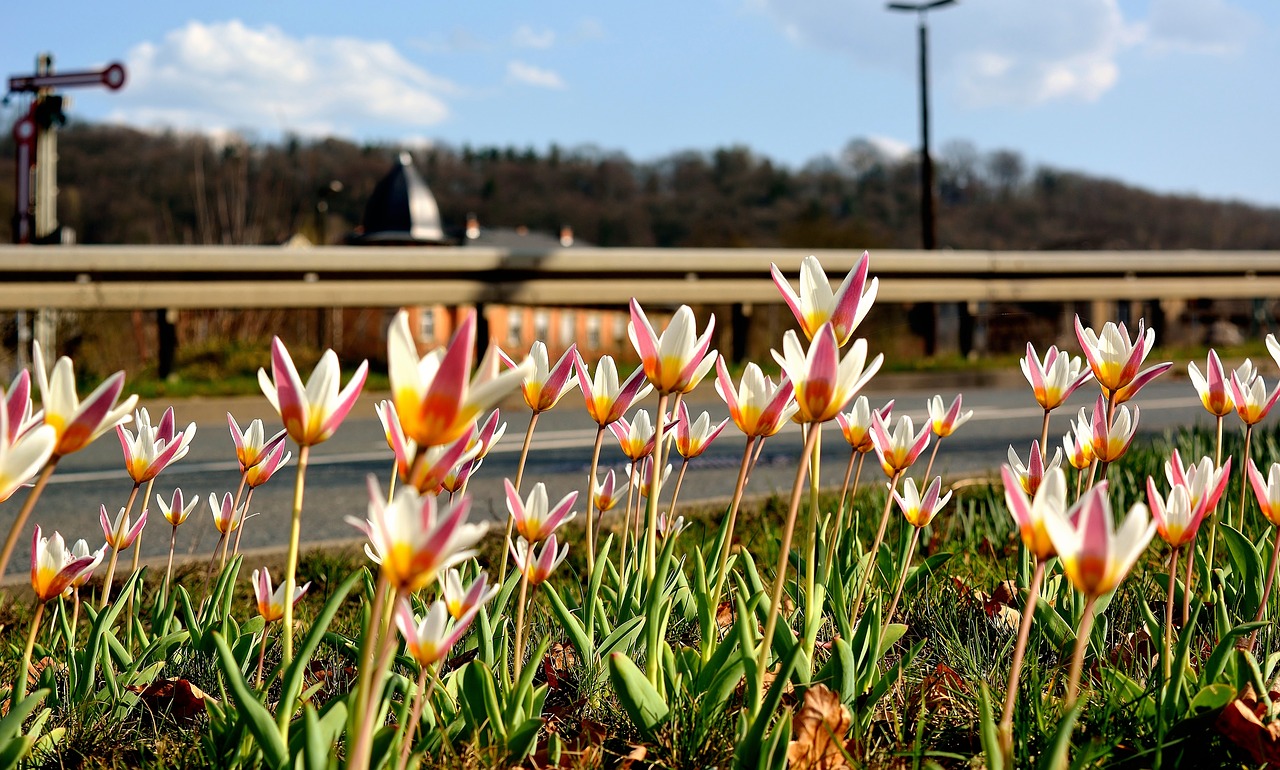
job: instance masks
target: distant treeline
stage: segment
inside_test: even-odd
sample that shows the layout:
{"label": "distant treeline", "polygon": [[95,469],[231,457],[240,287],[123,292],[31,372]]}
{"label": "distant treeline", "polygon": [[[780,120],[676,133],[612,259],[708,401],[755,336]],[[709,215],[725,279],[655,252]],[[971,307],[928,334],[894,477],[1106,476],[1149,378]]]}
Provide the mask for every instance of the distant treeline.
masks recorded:
{"label": "distant treeline", "polygon": [[[569,224],[579,240],[605,246],[858,248],[914,248],[920,244],[918,166],[916,158],[890,158],[870,142],[854,139],[840,156],[792,169],[742,147],[683,152],[645,163],[593,147],[534,149],[437,145],[414,153],[418,166],[437,198],[447,232],[461,236],[468,213],[477,215],[482,226],[519,227],[554,233]],[[62,130],[59,143],[60,220],[84,243],[184,244],[261,244],[282,242],[297,232],[336,243],[360,222],[365,200],[400,148],[344,141],[288,139],[279,143],[218,142],[190,134],[150,133],[117,126],[77,124]],[[939,246],[960,249],[1280,249],[1280,209],[1153,193],[1114,181],[1047,167],[1032,168],[1014,151],[981,152],[965,141],[944,146],[936,159]],[[0,150],[0,208],[13,211],[13,146],[7,130]],[[0,238],[11,239],[11,220],[0,217]],[[317,204],[324,199],[328,210],[321,220]]]}

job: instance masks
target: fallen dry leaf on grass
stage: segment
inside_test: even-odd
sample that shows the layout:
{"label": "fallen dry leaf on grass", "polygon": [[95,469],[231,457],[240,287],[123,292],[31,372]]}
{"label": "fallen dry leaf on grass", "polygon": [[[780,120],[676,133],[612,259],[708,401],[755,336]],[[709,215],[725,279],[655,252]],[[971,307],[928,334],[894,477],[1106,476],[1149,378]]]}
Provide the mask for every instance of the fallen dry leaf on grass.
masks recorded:
{"label": "fallen dry leaf on grass", "polygon": [[923,708],[930,713],[941,715],[949,711],[958,693],[968,694],[970,690],[958,673],[945,663],[938,663],[934,670],[924,677],[919,688],[910,701],[908,707],[913,712],[921,708],[921,699],[923,699]]}
{"label": "fallen dry leaf on grass", "polygon": [[[1280,722],[1263,723],[1262,719],[1266,714],[1268,705],[1266,701],[1259,702],[1251,685],[1247,685],[1239,697],[1223,708],[1216,721],[1216,727],[1226,738],[1249,753],[1255,762],[1280,766]],[[1280,699],[1280,693],[1270,692],[1271,699]]]}
{"label": "fallen dry leaf on grass", "polygon": [[180,722],[192,721],[205,712],[205,702],[213,699],[186,679],[162,679],[151,683],[145,687],[131,686],[125,688],[139,695],[140,700],[154,713],[166,714]]}
{"label": "fallen dry leaf on grass", "polygon": [[803,704],[794,721],[794,738],[789,745],[787,755],[788,767],[797,770],[836,770],[849,767],[844,746],[844,736],[852,724],[851,714],[841,701],[839,695],[821,684],[810,687],[806,692]]}

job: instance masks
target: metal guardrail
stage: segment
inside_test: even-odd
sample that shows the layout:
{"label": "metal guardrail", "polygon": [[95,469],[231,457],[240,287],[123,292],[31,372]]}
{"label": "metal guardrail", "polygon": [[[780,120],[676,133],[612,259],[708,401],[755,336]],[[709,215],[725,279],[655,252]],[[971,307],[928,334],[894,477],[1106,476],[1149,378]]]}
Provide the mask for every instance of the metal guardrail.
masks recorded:
{"label": "metal guardrail", "polygon": [[[768,273],[772,262],[794,279],[804,256],[816,253],[833,280],[839,280],[862,253],[854,250],[585,248],[528,250],[458,247],[323,247],[299,249],[229,246],[90,246],[44,247],[0,246],[0,309],[56,308],[75,309],[357,307],[479,303],[538,305],[620,305],[634,297],[645,303],[713,304],[781,301]],[[1255,298],[1280,296],[1280,252],[1255,251],[1083,252],[1030,252],[878,250],[871,254],[871,271],[880,281],[879,297],[886,302],[1117,300]]]}

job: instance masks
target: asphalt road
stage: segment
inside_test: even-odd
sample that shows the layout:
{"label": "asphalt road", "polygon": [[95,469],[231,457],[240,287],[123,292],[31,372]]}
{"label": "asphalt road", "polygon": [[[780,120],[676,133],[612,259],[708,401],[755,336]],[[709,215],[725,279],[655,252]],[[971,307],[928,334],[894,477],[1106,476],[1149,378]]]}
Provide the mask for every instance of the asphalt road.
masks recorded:
{"label": "asphalt road", "polygon": [[[1042,412],[1018,373],[993,378],[995,382],[961,388],[953,379],[879,377],[866,391],[875,406],[896,397],[895,415],[906,413],[918,421],[926,418],[926,400],[938,392],[949,402],[956,392],[963,392],[965,409],[974,409],[974,418],[941,444],[935,469],[951,478],[990,472],[1003,462],[1011,443],[1024,456],[1031,440],[1038,436]],[[175,486],[202,499],[200,506],[176,534],[179,554],[210,554],[218,538],[208,504],[209,493],[234,492],[239,476],[224,412],[233,411],[242,426],[255,416],[263,418],[270,433],[280,424],[263,397],[182,401],[174,407],[180,426],[195,419],[199,427],[189,455],[157,477],[151,507],[156,514],[141,538],[143,558],[165,557],[171,529],[154,504],[155,493],[168,498]],[[366,477],[373,473],[385,487],[393,461],[372,406],[379,396],[366,394],[332,439],[314,448],[307,479],[302,536],[309,543],[359,538],[358,533],[343,520],[348,515],[364,516],[367,506]],[[112,513],[126,503],[132,484],[123,470],[121,449],[114,435],[108,433],[88,448],[63,460],[39,501],[9,567],[9,574],[29,569],[29,541],[33,524],[62,533],[69,541],[82,537],[95,546],[103,541],[97,517],[101,503]],[[526,489],[535,481],[545,482],[554,498],[585,486],[595,429],[575,392],[539,419],[525,476]],[[515,476],[521,441],[528,423],[528,409],[518,399],[502,409],[508,430],[471,483],[475,517],[496,520],[506,515],[502,499],[502,478]],[[292,463],[254,494],[244,537],[242,549],[283,547],[287,540],[295,471]],[[730,496],[744,443],[731,423],[707,453],[692,462],[681,493],[682,502]],[[1142,432],[1157,433],[1194,421],[1210,421],[1187,379],[1162,379],[1139,394]],[[801,448],[800,431],[793,426],[767,442],[747,494],[787,493],[794,479],[796,457]],[[834,422],[823,431],[822,478],[826,485],[839,485],[850,453]],[[1096,386],[1089,384],[1053,416],[1049,443],[1057,442],[1072,416],[1096,397]],[[728,413],[708,380],[689,399],[692,415],[708,410],[717,421]],[[606,435],[601,468],[621,468],[626,462],[611,435]],[[7,532],[27,493],[21,491],[0,506],[0,523]],[[883,474],[869,462],[862,479],[883,482]]]}

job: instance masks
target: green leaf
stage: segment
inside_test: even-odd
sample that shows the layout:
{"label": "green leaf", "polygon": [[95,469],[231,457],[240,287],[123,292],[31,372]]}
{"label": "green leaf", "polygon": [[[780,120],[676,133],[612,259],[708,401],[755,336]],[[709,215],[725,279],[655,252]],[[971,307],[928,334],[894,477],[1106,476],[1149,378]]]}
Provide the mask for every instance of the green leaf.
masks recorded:
{"label": "green leaf", "polygon": [[1071,625],[1059,615],[1052,605],[1042,597],[1038,599],[1035,614],[1035,626],[1041,634],[1045,636],[1055,649],[1062,651],[1075,641],[1075,633]]}
{"label": "green leaf", "polygon": [[1076,721],[1086,701],[1081,700],[1066,713],[1059,724],[1048,751],[1042,756],[1038,766],[1042,770],[1057,770],[1067,767],[1072,735]]}
{"label": "green leaf", "polygon": [[1213,711],[1219,710],[1231,702],[1236,696],[1237,692],[1233,686],[1225,683],[1220,683],[1203,687],[1192,699],[1190,705],[1191,716],[1198,716]]}
{"label": "green leaf", "polygon": [[483,724],[478,721],[482,718],[488,721],[491,730],[505,742],[506,728],[502,718],[502,711],[498,699],[492,672],[482,661],[472,661],[462,671],[462,696],[477,723],[473,726],[478,728]]}
{"label": "green leaf", "polygon": [[1203,666],[1200,679],[1201,686],[1206,686],[1215,682],[1222,674],[1228,658],[1235,647],[1236,641],[1250,633],[1255,629],[1265,627],[1269,625],[1267,621],[1248,622],[1235,627],[1224,634]]}
{"label": "green leaf", "polygon": [[594,659],[594,649],[589,633],[565,604],[555,587],[549,584],[544,585],[545,592],[550,602],[552,610],[558,619],[563,630],[567,635],[580,660],[586,662]]}
{"label": "green leaf", "polygon": [[1005,770],[1006,765],[998,736],[997,728],[994,719],[989,690],[985,681],[980,681],[980,716],[979,721],[981,745],[985,756],[985,765],[988,770]]}
{"label": "green leaf", "polygon": [[646,735],[651,735],[654,728],[669,716],[669,708],[662,696],[630,658],[620,653],[613,653],[608,660],[610,679],[619,701],[637,728]]}
{"label": "green leaf", "polygon": [[639,616],[630,619],[616,627],[600,644],[597,653],[601,658],[606,657],[624,646],[629,647],[642,629],[644,618]]}
{"label": "green leaf", "polygon": [[270,713],[255,696],[246,683],[237,663],[221,634],[215,632],[212,636],[216,648],[224,679],[230,687],[239,711],[262,751],[267,765],[278,770],[289,767],[289,752]]}
{"label": "green leaf", "polygon": [[285,728],[296,709],[296,703],[302,688],[303,680],[311,659],[328,629],[335,615],[364,571],[358,570],[347,577],[330,596],[321,611],[316,617],[309,631],[295,651],[295,656],[283,674],[281,694],[277,717],[282,733],[287,734]]}

